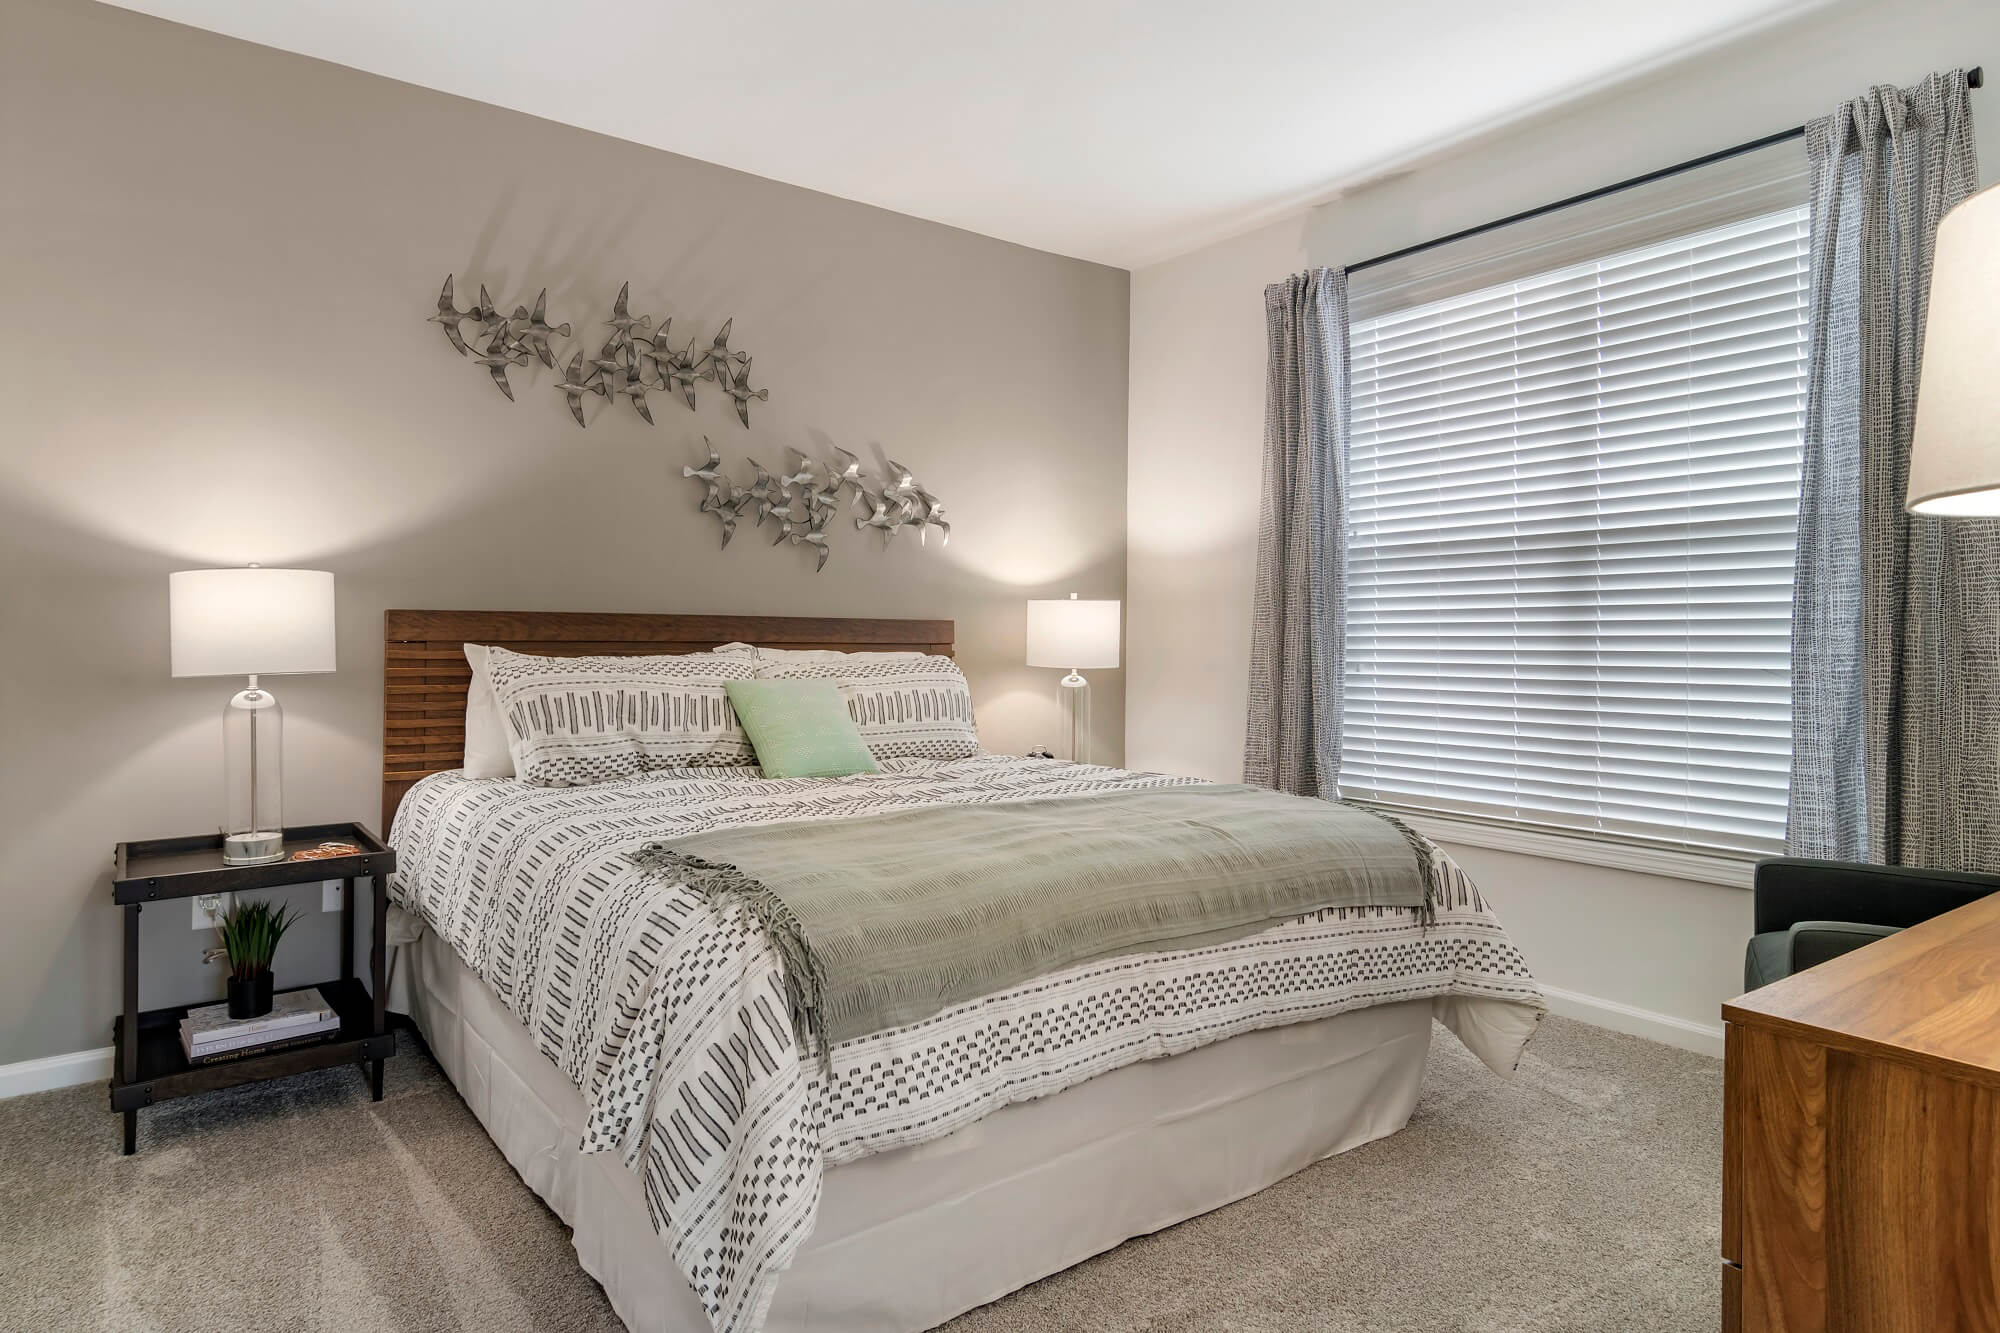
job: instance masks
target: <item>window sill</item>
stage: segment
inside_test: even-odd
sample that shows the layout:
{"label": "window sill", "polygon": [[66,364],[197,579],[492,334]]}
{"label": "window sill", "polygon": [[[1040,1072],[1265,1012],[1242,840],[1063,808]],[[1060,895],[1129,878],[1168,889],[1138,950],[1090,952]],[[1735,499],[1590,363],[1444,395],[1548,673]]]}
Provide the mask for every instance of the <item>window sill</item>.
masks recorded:
{"label": "window sill", "polygon": [[1762,856],[1752,853],[1698,852],[1660,848],[1596,838],[1539,831],[1446,816],[1397,812],[1398,817],[1435,841],[1511,852],[1740,889],[1750,889],[1754,865]]}

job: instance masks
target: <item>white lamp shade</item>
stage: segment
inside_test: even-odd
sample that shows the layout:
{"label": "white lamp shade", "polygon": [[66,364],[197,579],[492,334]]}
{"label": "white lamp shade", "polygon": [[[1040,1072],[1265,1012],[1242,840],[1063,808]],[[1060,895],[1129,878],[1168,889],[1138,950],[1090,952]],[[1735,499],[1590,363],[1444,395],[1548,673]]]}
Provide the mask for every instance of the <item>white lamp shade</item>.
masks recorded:
{"label": "white lamp shade", "polygon": [[2000,515],[2000,186],[1967,200],[1943,219],[1937,240],[1906,504],[1911,512],[1949,516]]}
{"label": "white lamp shade", "polygon": [[1106,669],[1120,666],[1120,602],[1116,600],[1030,600],[1027,605],[1027,666],[1073,669]]}
{"label": "white lamp shade", "polygon": [[250,567],[175,572],[170,575],[170,627],[172,674],[176,677],[321,673],[335,670],[335,610],[333,574],[323,571]]}

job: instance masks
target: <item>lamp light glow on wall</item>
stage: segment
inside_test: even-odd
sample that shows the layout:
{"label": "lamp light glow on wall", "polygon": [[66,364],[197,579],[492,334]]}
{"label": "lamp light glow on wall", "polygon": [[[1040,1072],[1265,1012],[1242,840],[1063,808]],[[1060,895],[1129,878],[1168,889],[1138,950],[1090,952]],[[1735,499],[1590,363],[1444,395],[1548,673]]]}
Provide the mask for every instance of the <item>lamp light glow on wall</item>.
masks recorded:
{"label": "lamp light glow on wall", "polygon": [[1939,516],[2000,516],[2000,187],[1990,188],[1964,202],[1945,217],[1938,232],[1906,500],[1909,512]]}
{"label": "lamp light glow on wall", "polygon": [[1066,758],[1088,764],[1091,732],[1089,688],[1082,669],[1112,669],[1120,666],[1120,602],[1116,600],[1079,600],[1074,593],[1066,600],[1030,600],[1027,605],[1026,662],[1028,666],[1066,668],[1059,693]]}
{"label": "lamp light glow on wall", "polygon": [[234,865],[256,864],[283,859],[282,770],[282,712],[273,693],[260,685],[260,676],[332,672],[335,668],[334,576],[322,571],[254,567],[184,571],[170,574],[170,627],[173,677],[246,675],[249,686],[229,700],[224,716],[225,820],[222,827],[224,863]]}

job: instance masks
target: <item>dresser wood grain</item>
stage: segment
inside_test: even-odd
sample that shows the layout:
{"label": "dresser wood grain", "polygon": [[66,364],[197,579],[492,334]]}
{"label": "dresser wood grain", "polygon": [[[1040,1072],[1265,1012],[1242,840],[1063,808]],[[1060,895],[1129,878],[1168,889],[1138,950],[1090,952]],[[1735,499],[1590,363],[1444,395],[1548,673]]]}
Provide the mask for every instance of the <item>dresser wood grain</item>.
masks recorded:
{"label": "dresser wood grain", "polygon": [[1726,1004],[1722,1327],[1761,1333],[2000,1333],[2000,895],[1994,895]]}

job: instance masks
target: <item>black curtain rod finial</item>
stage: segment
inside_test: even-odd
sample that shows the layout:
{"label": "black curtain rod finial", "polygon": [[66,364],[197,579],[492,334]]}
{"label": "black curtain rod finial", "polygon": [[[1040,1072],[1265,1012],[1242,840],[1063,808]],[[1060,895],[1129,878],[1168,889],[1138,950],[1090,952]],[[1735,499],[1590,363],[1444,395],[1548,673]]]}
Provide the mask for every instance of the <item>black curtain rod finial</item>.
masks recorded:
{"label": "black curtain rod finial", "polygon": [[1968,88],[1978,89],[1984,86],[1983,66],[1976,66],[1967,73]]}

